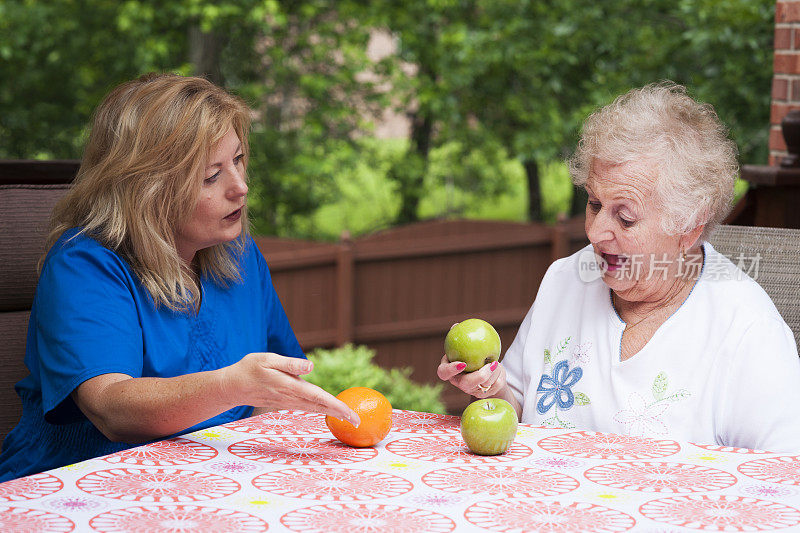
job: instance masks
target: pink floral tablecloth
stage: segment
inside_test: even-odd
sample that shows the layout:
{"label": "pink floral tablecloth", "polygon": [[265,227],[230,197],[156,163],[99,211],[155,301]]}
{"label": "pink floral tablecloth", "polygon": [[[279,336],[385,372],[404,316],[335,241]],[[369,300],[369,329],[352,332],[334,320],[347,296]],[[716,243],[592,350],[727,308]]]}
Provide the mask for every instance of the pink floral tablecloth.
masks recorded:
{"label": "pink floral tablecloth", "polygon": [[341,444],[331,436],[321,415],[283,410],[0,484],[0,531],[133,531],[330,532],[571,531],[626,532],[800,530],[800,456],[598,433],[520,425],[515,442],[506,454],[490,458],[470,454],[460,437],[458,417],[395,410],[394,427],[386,439],[373,448],[354,449]]}

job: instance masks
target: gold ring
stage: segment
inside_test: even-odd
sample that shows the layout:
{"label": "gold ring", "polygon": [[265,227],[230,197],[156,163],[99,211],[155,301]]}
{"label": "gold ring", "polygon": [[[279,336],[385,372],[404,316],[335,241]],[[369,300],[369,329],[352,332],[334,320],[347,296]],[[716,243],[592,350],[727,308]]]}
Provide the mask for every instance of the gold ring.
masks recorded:
{"label": "gold ring", "polygon": [[492,386],[485,387],[480,384],[478,384],[478,388],[484,393],[488,392],[488,391],[491,387]]}

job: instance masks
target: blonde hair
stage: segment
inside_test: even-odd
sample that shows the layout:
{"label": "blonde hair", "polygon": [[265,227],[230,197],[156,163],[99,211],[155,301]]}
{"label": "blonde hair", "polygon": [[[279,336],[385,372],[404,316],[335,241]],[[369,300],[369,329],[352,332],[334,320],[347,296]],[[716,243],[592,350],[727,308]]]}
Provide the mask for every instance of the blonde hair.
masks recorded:
{"label": "blonde hair", "polygon": [[701,241],[705,240],[730,211],[734,194],[734,185],[738,173],[737,148],[711,105],[699,103],[687,95],[684,87],[667,81],[632,90],[592,114],[585,122],[577,149],[568,162],[573,182],[580,187],[586,183],[592,160],[597,159],[613,164],[636,162],[653,163],[656,168],[657,178],[654,195],[657,208],[661,214],[661,228],[668,235],[681,235],[705,223]]}
{"label": "blonde hair", "polygon": [[[199,307],[201,292],[195,274],[179,257],[175,242],[176,229],[190,218],[196,205],[211,150],[232,127],[241,140],[245,169],[248,156],[249,110],[244,102],[204,79],[170,74],[149,74],[123,84],[111,91],[96,110],[80,168],[71,190],[54,208],[46,247],[48,251],[66,230],[75,227],[125,258],[158,307],[163,305],[173,310],[189,311]],[[221,285],[240,279],[238,262],[248,234],[246,206],[242,214],[242,232],[238,239],[198,251],[193,259],[197,271]]]}

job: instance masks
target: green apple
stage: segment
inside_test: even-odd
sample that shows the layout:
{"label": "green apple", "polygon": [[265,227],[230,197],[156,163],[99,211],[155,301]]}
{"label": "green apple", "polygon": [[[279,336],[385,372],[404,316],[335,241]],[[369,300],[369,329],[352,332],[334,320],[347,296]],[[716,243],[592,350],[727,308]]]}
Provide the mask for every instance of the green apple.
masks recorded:
{"label": "green apple", "polygon": [[470,450],[474,453],[480,455],[498,455],[506,452],[513,442],[517,431],[518,421],[516,412],[511,404],[505,400],[498,398],[488,398],[475,401],[469,404],[462,414],[460,427],[462,437]]}
{"label": "green apple", "polygon": [[445,354],[450,362],[459,361],[466,363],[465,372],[472,372],[479,369],[484,365],[498,360],[501,349],[501,340],[496,330],[486,321],[474,318],[470,318],[454,325],[447,334],[445,341]]}

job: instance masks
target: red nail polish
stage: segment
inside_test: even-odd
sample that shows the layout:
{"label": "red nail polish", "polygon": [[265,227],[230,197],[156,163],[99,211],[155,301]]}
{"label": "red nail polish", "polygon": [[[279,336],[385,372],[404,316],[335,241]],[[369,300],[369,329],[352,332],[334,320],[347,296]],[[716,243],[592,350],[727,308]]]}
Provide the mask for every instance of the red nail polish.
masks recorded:
{"label": "red nail polish", "polygon": [[459,370],[462,370],[466,368],[466,363],[461,362],[460,364],[459,362],[456,368]]}
{"label": "red nail polish", "polygon": [[494,362],[490,367],[490,371],[492,371],[492,372],[497,368],[499,364],[498,362]]}

